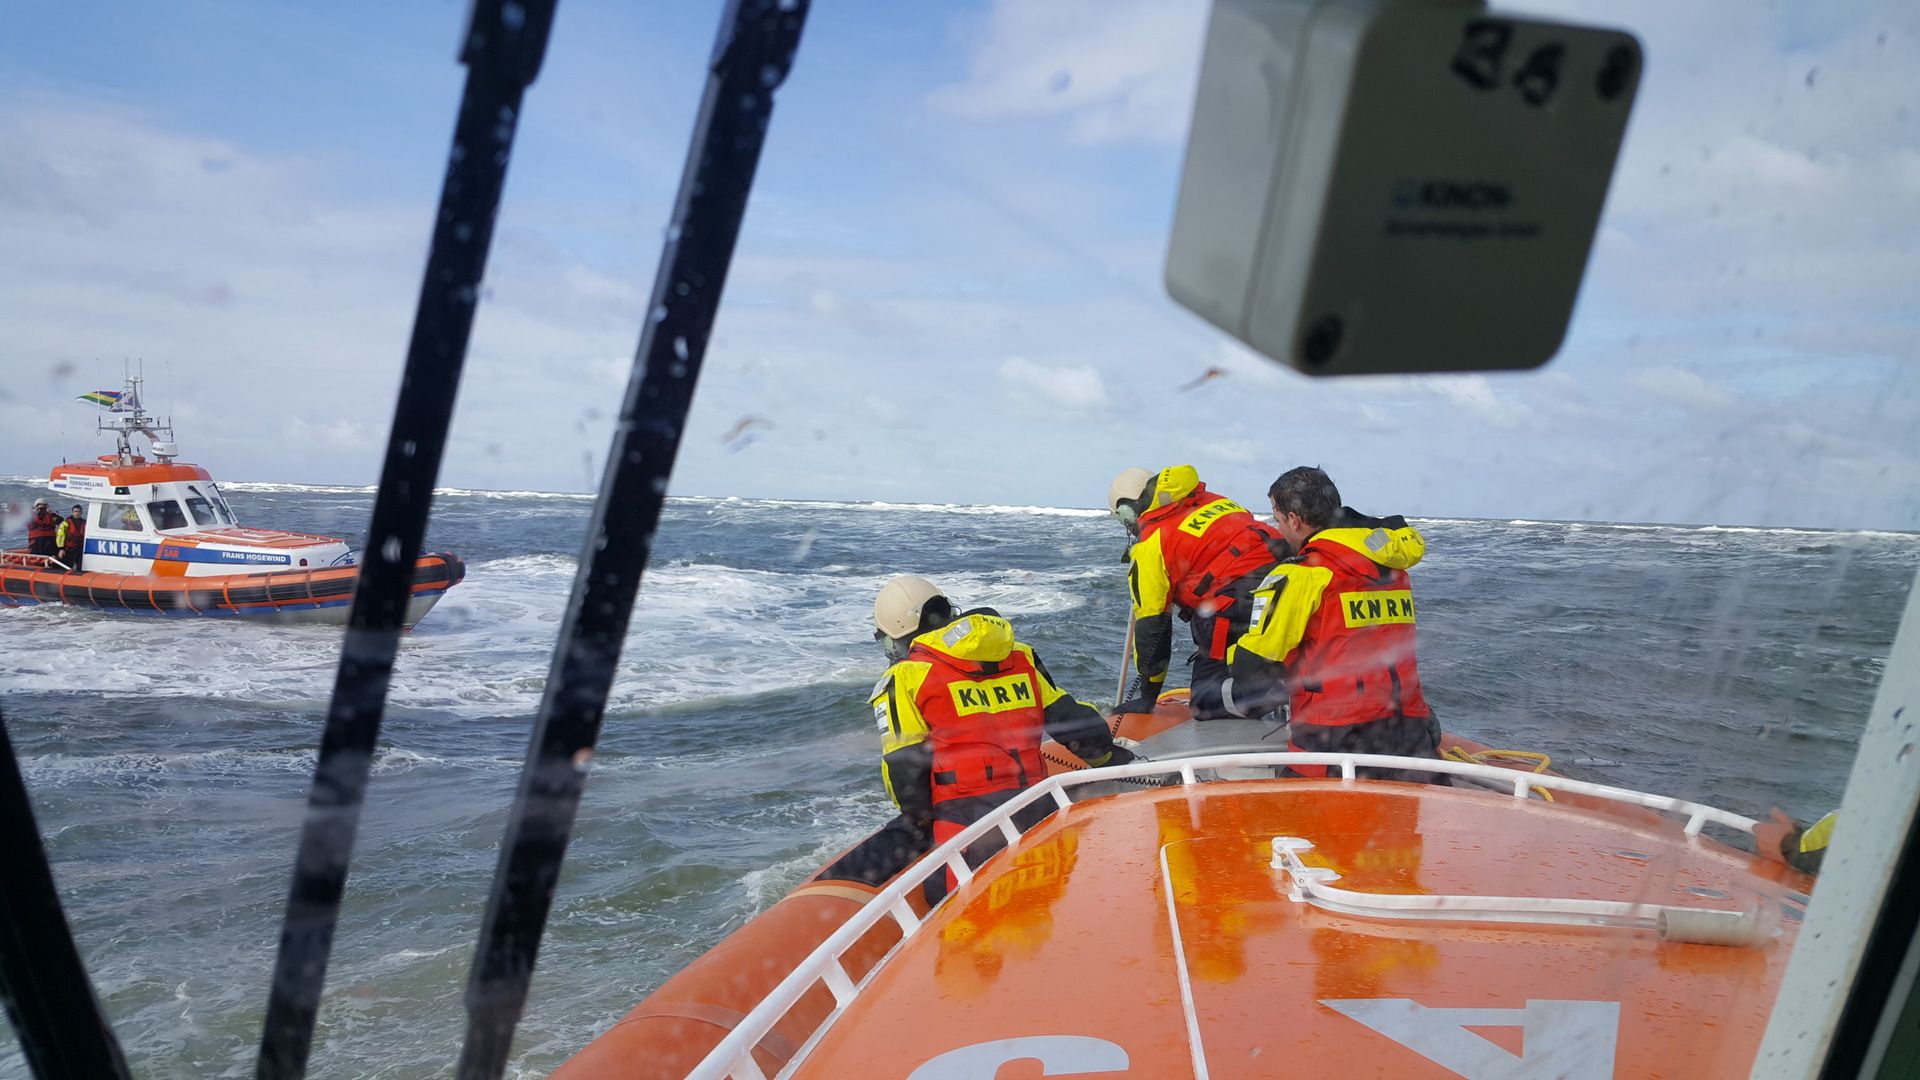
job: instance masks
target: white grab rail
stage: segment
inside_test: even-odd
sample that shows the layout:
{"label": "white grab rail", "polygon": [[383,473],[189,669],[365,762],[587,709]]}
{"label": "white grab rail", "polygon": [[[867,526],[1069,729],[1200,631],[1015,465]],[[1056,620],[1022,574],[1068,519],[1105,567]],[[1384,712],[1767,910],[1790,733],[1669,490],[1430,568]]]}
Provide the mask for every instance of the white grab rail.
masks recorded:
{"label": "white grab rail", "polygon": [[753,1056],[754,1047],[817,982],[826,985],[836,1005],[780,1075],[791,1073],[861,990],[886,963],[886,956],[856,985],[842,964],[842,955],[882,919],[892,917],[902,930],[902,945],[923,923],[905,898],[937,873],[951,871],[962,886],[975,875],[961,853],[991,831],[999,831],[1011,841],[1020,835],[1012,817],[1038,800],[1051,798],[1060,809],[1072,805],[1066,789],[1092,783],[1178,775],[1181,785],[1197,784],[1199,770],[1227,767],[1313,765],[1339,769],[1341,780],[1354,781],[1359,767],[1420,771],[1498,781],[1510,790],[1512,799],[1525,802],[1532,787],[1563,791],[1685,816],[1684,834],[1694,838],[1708,821],[1750,834],[1758,823],[1754,819],[1689,801],[1547,774],[1517,771],[1479,763],[1383,755],[1287,752],[1219,754],[1164,761],[1141,760],[1122,766],[1068,772],[1050,777],[1022,792],[911,865],[813,951],[722,1039],[688,1075],[688,1080],[767,1080]]}
{"label": "white grab rail", "polygon": [[1778,921],[1774,908],[1755,895],[1746,911],[1578,898],[1378,893],[1343,888],[1330,884],[1341,876],[1330,868],[1309,865],[1299,853],[1313,849],[1312,841],[1297,837],[1274,837],[1271,867],[1285,875],[1288,899],[1340,914],[1377,919],[1609,927],[1657,931],[1664,941],[1737,946],[1759,946],[1776,936]]}

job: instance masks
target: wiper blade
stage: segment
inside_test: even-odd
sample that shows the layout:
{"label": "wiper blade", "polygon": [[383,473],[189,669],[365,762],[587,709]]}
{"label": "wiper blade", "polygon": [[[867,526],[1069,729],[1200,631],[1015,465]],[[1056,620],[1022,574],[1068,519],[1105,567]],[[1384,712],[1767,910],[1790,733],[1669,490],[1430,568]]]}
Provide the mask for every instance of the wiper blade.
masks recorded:
{"label": "wiper blade", "polygon": [[537,75],[551,28],[556,0],[476,0],[459,59],[468,69],[385,460],[319,753],[278,949],[257,1067],[262,1080],[303,1077],[364,794],[419,554],[437,480],[524,91]]}

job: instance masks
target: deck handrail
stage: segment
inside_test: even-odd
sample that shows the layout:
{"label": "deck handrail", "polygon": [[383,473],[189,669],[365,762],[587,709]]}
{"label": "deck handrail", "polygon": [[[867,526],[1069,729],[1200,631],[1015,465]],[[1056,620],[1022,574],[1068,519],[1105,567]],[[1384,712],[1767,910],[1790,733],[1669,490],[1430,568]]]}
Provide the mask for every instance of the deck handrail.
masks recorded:
{"label": "deck handrail", "polygon": [[[1758,821],[1696,802],[1548,774],[1523,772],[1477,763],[1384,755],[1289,752],[1259,752],[1134,762],[1121,766],[1074,771],[1051,776],[1019,794],[912,864],[810,953],[687,1074],[689,1080],[767,1080],[753,1056],[754,1048],[816,983],[823,983],[835,998],[834,1007],[778,1075],[787,1076],[806,1057],[861,990],[925,921],[908,904],[906,896],[935,874],[951,871],[962,886],[975,875],[961,853],[972,844],[997,829],[1010,844],[1022,835],[1014,819],[1019,810],[1050,797],[1061,810],[1073,805],[1066,790],[1090,783],[1178,775],[1181,787],[1200,783],[1199,771],[1232,767],[1315,765],[1339,769],[1341,781],[1354,782],[1360,767],[1421,771],[1504,783],[1515,801],[1526,801],[1531,788],[1546,788],[1685,816],[1684,834],[1691,839],[1709,822],[1751,834]],[[891,916],[901,928],[902,939],[856,984],[842,965],[842,956],[875,925]]]}

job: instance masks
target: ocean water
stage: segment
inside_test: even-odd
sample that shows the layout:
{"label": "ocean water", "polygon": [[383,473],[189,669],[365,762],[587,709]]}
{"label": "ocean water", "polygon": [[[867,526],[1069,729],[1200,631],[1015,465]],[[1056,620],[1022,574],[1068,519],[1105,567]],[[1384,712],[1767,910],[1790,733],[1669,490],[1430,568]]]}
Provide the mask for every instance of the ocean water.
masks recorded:
{"label": "ocean water", "polygon": [[[1078,696],[1111,701],[1124,637],[1123,537],[1101,512],[1037,508],[674,499],[635,616],[509,1073],[542,1076],[669,975],[888,816],[864,694],[884,667],[867,622],[873,592],[895,571],[925,574],[964,604],[997,606]],[[1920,554],[1920,535],[1473,520],[1420,520],[1431,554],[1413,575],[1421,604],[1422,680],[1447,726],[1490,744],[1545,751],[1573,775],[1701,800],[1755,815],[1776,804],[1807,818],[1836,804]],[[0,612],[0,697],[81,951],[138,1076],[250,1076],[297,830],[339,646],[337,629],[111,617],[49,607]],[[591,504],[585,496],[449,491],[438,496],[428,547],[462,554],[470,574],[403,643],[319,1021],[312,1076],[445,1076],[458,1053],[465,981],[502,831]],[[371,491],[234,484],[229,497],[247,523],[355,537],[367,522]],[[0,1078],[27,1075],[8,1033]],[[0,499],[18,502],[31,487],[0,483]]]}

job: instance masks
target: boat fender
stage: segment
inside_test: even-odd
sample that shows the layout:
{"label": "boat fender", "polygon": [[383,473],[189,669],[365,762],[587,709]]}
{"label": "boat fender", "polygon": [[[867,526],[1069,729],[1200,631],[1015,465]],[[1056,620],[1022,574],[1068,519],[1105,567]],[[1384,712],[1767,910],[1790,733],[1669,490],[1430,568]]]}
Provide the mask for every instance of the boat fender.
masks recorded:
{"label": "boat fender", "polygon": [[1658,917],[1659,936],[1665,942],[1747,947],[1757,947],[1765,944],[1778,934],[1777,920],[1766,917],[1760,910],[1733,911],[1668,907],[1661,910]]}

